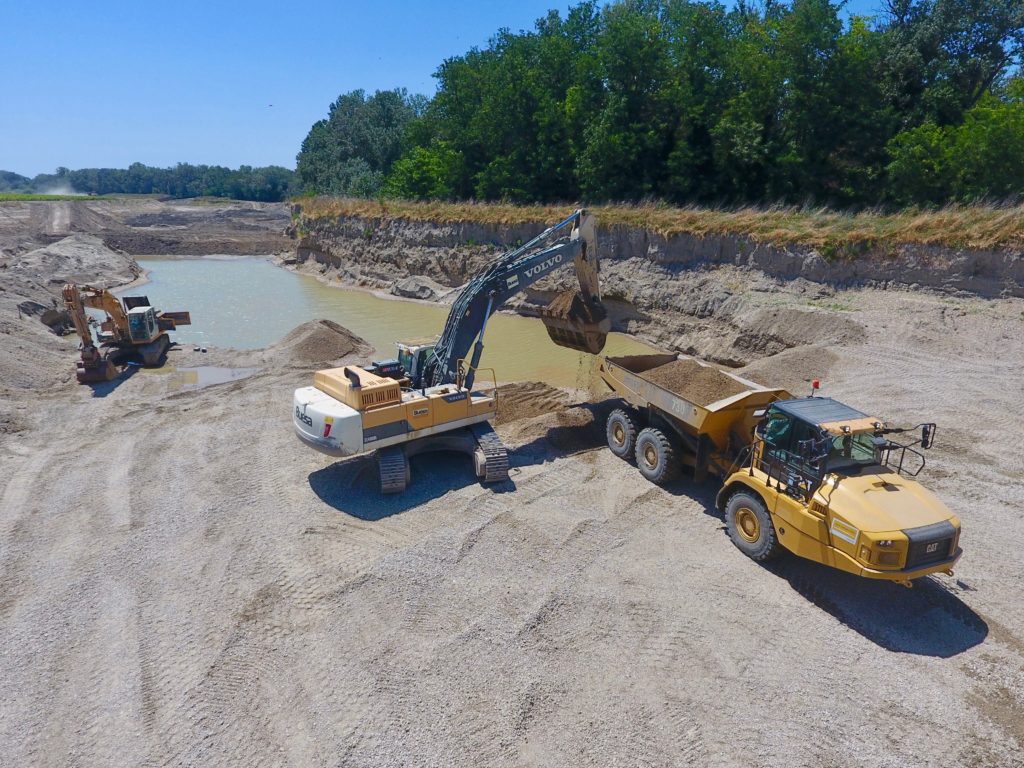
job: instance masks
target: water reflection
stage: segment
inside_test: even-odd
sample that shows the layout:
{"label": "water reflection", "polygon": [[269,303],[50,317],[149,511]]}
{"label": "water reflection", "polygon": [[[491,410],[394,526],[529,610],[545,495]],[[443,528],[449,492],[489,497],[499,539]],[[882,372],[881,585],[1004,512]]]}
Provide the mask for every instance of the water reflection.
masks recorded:
{"label": "water reflection", "polygon": [[[181,344],[246,349],[265,347],[279,340],[292,328],[312,318],[332,319],[370,342],[378,351],[378,357],[393,357],[395,340],[438,335],[442,329],[449,307],[381,298],[367,292],[329,287],[313,278],[280,269],[264,258],[166,259],[147,257],[137,261],[150,272],[149,283],[126,292],[147,295],[158,310],[190,310],[193,324],[176,330],[171,336]],[[591,376],[593,357],[552,345],[540,320],[510,315],[497,315],[488,323],[482,367],[494,367],[499,380],[542,380],[553,384],[583,386]],[[650,347],[626,335],[610,334],[606,354],[636,354],[650,351]]]}

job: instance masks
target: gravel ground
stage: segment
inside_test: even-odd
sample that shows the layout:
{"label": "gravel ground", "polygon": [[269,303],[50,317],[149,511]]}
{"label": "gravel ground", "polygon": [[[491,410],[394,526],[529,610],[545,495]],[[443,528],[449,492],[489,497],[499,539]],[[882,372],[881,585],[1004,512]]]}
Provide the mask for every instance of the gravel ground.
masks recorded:
{"label": "gravel ground", "polygon": [[[733,548],[713,507],[714,483],[656,488],[603,447],[603,415],[612,405],[534,389],[552,404],[550,413],[509,412],[499,430],[512,447],[512,481],[493,489],[475,482],[468,460],[440,455],[416,457],[410,491],[396,498],[378,496],[373,462],[362,457],[336,463],[302,447],[292,434],[288,413],[292,388],[310,380],[285,349],[251,353],[260,374],[227,384],[171,395],[159,374],[143,372],[94,390],[47,372],[56,383],[40,391],[3,383],[2,401],[14,430],[0,427],[0,751],[9,765],[680,766],[1024,766],[1024,604],[1020,594],[1024,463],[1016,442],[1024,431],[1021,328],[1024,303],[863,290],[837,293],[837,323],[855,319],[865,331],[843,344],[796,349],[756,362],[740,374],[803,393],[807,376],[822,376],[826,394],[898,423],[939,422],[938,440],[921,478],[963,518],[965,554],[955,578],[927,578],[912,590],[866,582],[791,557],[762,568]],[[25,336],[14,326],[0,337],[0,355],[28,343],[47,349],[38,365],[73,367],[74,352],[54,336]],[[209,353],[203,363],[246,365],[245,353]],[[193,353],[175,349],[170,362],[186,366]]]}

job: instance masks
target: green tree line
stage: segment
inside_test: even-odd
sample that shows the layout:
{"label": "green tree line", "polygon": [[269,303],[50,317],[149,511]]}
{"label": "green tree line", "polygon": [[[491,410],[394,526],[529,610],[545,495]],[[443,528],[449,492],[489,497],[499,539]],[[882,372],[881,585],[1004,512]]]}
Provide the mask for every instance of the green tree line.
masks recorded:
{"label": "green tree line", "polygon": [[443,61],[435,73],[437,92],[431,100],[401,90],[343,94],[309,133],[297,158],[297,188],[303,192],[363,196],[552,202],[561,200],[626,201],[654,198],[678,203],[809,202],[842,206],[920,203],[1016,197],[1024,193],[1024,79],[1019,72],[1024,43],[1024,4],[1019,0],[886,0],[876,16],[844,18],[841,4],[823,0],[738,0],[731,9],[713,0],[622,0],[605,5],[584,1],[562,15],[552,10],[529,31],[499,30],[486,46]]}
{"label": "green tree line", "polygon": [[170,168],[158,168],[135,163],[126,169],[94,168],[74,170],[59,168],[54,174],[40,174],[31,179],[11,172],[0,171],[0,191],[43,193],[57,191],[85,194],[156,194],[179,198],[206,196],[270,202],[283,200],[293,192],[294,172],[289,169],[277,166],[258,168],[243,165],[235,170],[219,166],[195,165],[180,163]]}

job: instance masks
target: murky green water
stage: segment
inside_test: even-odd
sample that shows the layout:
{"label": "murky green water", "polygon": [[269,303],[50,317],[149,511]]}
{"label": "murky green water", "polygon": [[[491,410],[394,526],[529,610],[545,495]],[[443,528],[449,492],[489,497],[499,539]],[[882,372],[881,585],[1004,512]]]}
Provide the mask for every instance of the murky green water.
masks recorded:
{"label": "murky green water", "polygon": [[[372,343],[381,359],[395,356],[394,341],[435,336],[442,331],[449,307],[380,298],[367,292],[329,287],[312,278],[286,271],[261,258],[187,259],[139,258],[140,265],[150,271],[148,283],[125,293],[147,295],[158,310],[190,310],[193,324],[174,331],[171,337],[181,344],[248,349],[269,346],[305,320],[321,318],[332,319]],[[540,320],[498,314],[488,323],[481,367],[494,367],[498,380],[542,380],[553,384],[583,386],[591,368],[592,357],[553,345]],[[628,336],[610,334],[605,354],[632,354],[650,352],[650,347]]]}

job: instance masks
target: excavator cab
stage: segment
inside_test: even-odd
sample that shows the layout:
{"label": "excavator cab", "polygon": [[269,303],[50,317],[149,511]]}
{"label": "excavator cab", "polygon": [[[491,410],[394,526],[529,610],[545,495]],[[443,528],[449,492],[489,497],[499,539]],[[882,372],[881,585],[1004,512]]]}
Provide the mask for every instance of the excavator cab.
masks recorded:
{"label": "excavator cab", "polygon": [[128,310],[128,319],[129,335],[133,344],[143,344],[151,341],[161,333],[154,309],[150,306],[140,306]]}
{"label": "excavator cab", "polygon": [[413,383],[419,381],[434,350],[437,339],[423,339],[409,342],[397,342],[398,359],[405,374]]}

